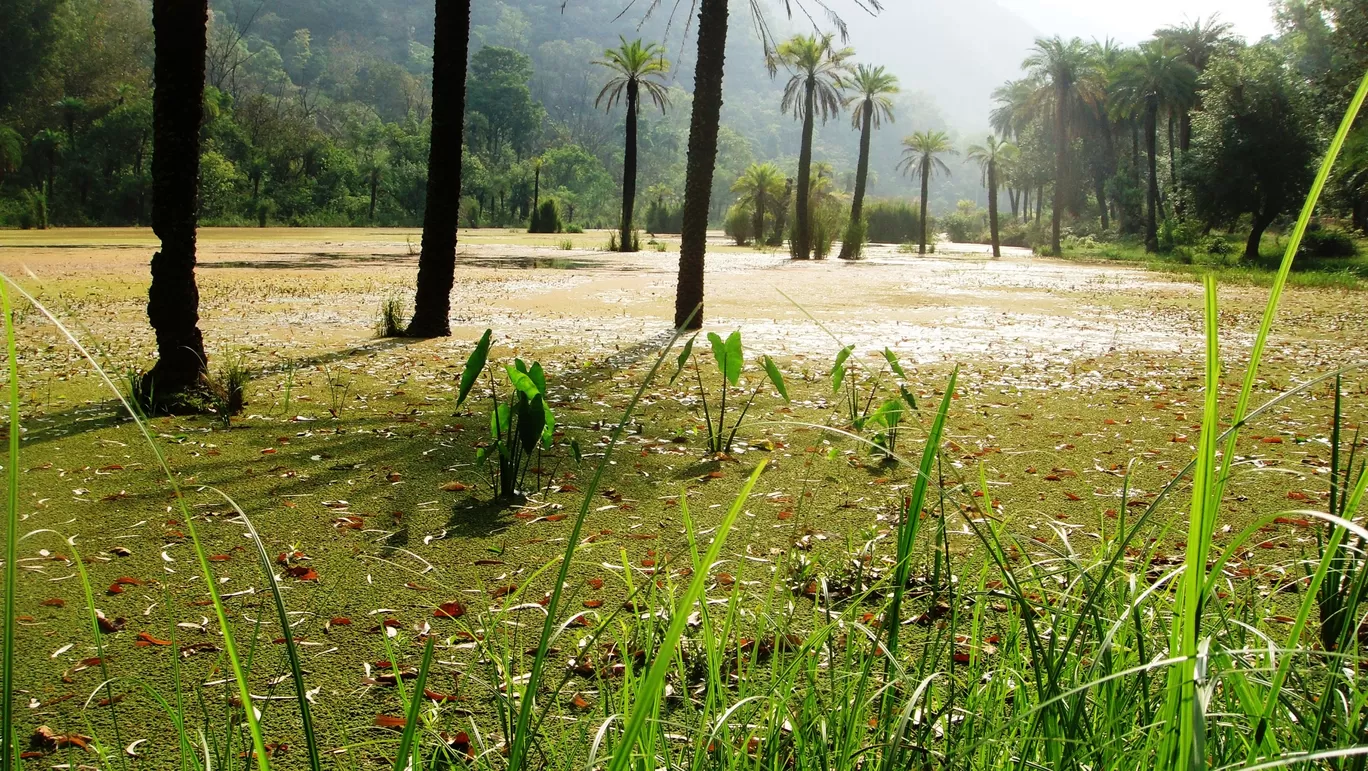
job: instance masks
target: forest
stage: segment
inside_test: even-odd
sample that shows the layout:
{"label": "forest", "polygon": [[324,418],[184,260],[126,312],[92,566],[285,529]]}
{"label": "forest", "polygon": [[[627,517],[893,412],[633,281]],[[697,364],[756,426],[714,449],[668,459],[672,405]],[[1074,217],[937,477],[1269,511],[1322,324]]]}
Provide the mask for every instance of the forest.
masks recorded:
{"label": "forest", "polygon": [[[1216,18],[1174,24],[1135,48],[1104,41],[1044,40],[1015,78],[994,91],[995,107],[979,127],[949,127],[925,92],[901,90],[891,72],[878,97],[888,125],[875,132],[865,173],[872,198],[865,238],[896,243],[918,240],[920,164],[898,165],[927,147],[914,136],[940,131],[929,170],[932,229],[955,241],[989,241],[987,180],[977,137],[993,133],[994,190],[1003,192],[1001,243],[1060,253],[1062,246],[1131,239],[1153,250],[1256,256],[1261,235],[1284,220],[1310,183],[1311,167],[1348,95],[1342,74],[1363,58],[1362,9],[1352,2],[1281,1],[1277,38],[1243,42]],[[216,0],[211,6],[198,214],[205,225],[418,225],[425,205],[431,90],[431,19],[421,3]],[[461,223],[469,227],[526,225],[539,195],[554,200],[570,229],[617,227],[623,174],[622,113],[597,98],[610,73],[603,51],[643,37],[659,61],[657,102],[639,111],[635,196],[648,232],[678,233],[690,104],[691,57],[678,20],[659,12],[624,24],[613,0],[559,6],[492,1],[473,8],[461,175]],[[146,0],[25,0],[16,7],[33,23],[6,25],[6,50],[13,52],[0,97],[0,227],[131,225],[149,222],[151,127],[151,23]],[[729,41],[729,71],[709,219],[745,242],[756,228],[755,194],[771,200],[769,229],[782,231],[793,202],[801,127],[784,116],[773,38],[744,30]],[[837,40],[829,46],[843,61],[829,73],[834,100],[815,129],[813,210],[833,234],[844,234],[857,181],[857,134],[844,118],[859,91],[855,66],[869,57]],[[1356,132],[1327,203],[1348,229],[1368,225],[1368,133]],[[1315,245],[1327,257],[1352,250],[1344,230],[1332,228]],[[1266,110],[1281,116],[1274,124],[1249,119]],[[793,22],[777,16],[766,36]],[[787,233],[760,239],[779,245]]]}

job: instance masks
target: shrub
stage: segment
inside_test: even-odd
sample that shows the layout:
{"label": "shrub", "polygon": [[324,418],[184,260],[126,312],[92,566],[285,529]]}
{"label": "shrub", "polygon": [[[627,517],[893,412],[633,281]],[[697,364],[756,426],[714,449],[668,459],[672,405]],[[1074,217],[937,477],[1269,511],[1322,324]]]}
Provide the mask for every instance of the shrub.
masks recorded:
{"label": "shrub", "polygon": [[[744,391],[739,382],[744,359],[740,330],[732,332],[724,341],[717,333],[707,333],[717,371],[721,378],[720,395],[714,402],[715,409],[710,410],[700,367],[692,351],[698,334],[689,339],[676,361],[677,366],[669,382],[673,385],[688,364],[692,361],[708,433],[708,451],[714,454],[731,452],[733,441],[762,386],[756,385],[728,431],[727,412],[727,396],[734,390]],[[769,381],[786,403],[790,400],[781,372],[769,356],[763,356],[762,366]],[[733,401],[733,412],[737,404]]]}
{"label": "shrub", "polygon": [[655,234],[678,234],[682,232],[682,207],[672,207],[658,199],[652,202],[646,211],[645,228],[648,233]]}
{"label": "shrub", "polygon": [[817,206],[812,213],[812,241],[813,257],[817,259],[823,259],[829,256],[834,243],[843,230],[847,216],[845,210],[840,205],[833,201],[828,201]]}
{"label": "shrub", "polygon": [[863,249],[867,240],[867,223],[863,217],[859,219],[848,219],[843,239],[843,247],[841,255],[843,258],[855,260],[861,259],[863,255]]}
{"label": "shrub", "polygon": [[569,234],[581,234],[584,232],[582,227],[576,224],[568,224],[563,227],[562,232]]}
{"label": "shrub", "polygon": [[902,200],[878,201],[867,204],[864,209],[867,242],[900,244],[916,240],[919,236],[920,213],[918,209],[910,202]]}
{"label": "shrub", "polygon": [[724,231],[728,237],[732,238],[738,246],[743,245],[753,237],[753,213],[749,207],[739,204],[735,204],[728,209],[724,223]]}
{"label": "shrub", "polygon": [[984,236],[985,222],[985,214],[972,201],[961,201],[955,212],[939,220],[940,228],[945,231],[950,241],[964,243],[982,242],[986,240]]}
{"label": "shrub", "polygon": [[542,201],[539,207],[532,212],[528,232],[533,233],[562,233],[563,227],[558,207],[555,200],[549,198]]}
{"label": "shrub", "polygon": [[1304,235],[1299,251],[1299,256],[1315,258],[1343,258],[1352,257],[1357,254],[1357,247],[1351,234],[1341,228],[1329,228],[1316,227],[1308,229]]}

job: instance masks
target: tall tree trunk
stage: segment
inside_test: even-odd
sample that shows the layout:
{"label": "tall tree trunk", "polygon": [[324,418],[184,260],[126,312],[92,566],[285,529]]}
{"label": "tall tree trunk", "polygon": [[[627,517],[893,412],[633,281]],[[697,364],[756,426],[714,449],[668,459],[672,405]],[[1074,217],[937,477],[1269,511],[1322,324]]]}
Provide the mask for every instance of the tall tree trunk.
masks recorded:
{"label": "tall tree trunk", "polygon": [[1032,205],[1031,202],[1031,190],[1028,184],[1021,192],[1022,203],[1021,218],[1022,223],[1029,223],[1031,216]]}
{"label": "tall tree trunk", "polygon": [[1178,174],[1178,151],[1176,145],[1174,112],[1170,110],[1167,123],[1170,181],[1170,197],[1173,202],[1173,209],[1175,216],[1181,213],[1179,196],[1180,182]]}
{"label": "tall tree trunk", "polygon": [[374,220],[376,206],[378,193],[379,173],[378,168],[371,170],[370,179],[370,185],[368,219],[372,221]]}
{"label": "tall tree trunk", "polygon": [[639,92],[639,83],[634,79],[628,79],[626,105],[627,110],[626,123],[626,140],[624,156],[623,191],[620,233],[620,251],[625,252],[635,251],[632,241],[632,222],[636,183],[637,157],[637,116]]}
{"label": "tall tree trunk", "polygon": [[919,256],[926,253],[928,222],[929,179],[931,167],[931,161],[929,156],[922,161],[921,176],[921,192],[919,234]]}
{"label": "tall tree trunk", "polygon": [[1056,101],[1055,132],[1056,150],[1055,181],[1052,207],[1051,240],[1052,255],[1058,256],[1062,255],[1061,240],[1062,216],[1066,198],[1066,185],[1068,138],[1068,131],[1065,112],[1066,94],[1057,88],[1055,97]]}
{"label": "tall tree trunk", "polygon": [[1001,257],[999,233],[998,206],[998,192],[996,166],[996,161],[990,161],[987,168],[988,180],[988,194],[990,233],[993,257],[996,259]]}
{"label": "tall tree trunk", "polygon": [[1042,218],[1044,194],[1044,185],[1042,184],[1037,186],[1037,189],[1035,199],[1035,220],[1036,224],[1039,224]]}
{"label": "tall tree trunk", "polygon": [[704,270],[708,214],[717,152],[728,14],[727,0],[700,0],[697,36],[698,44],[695,75],[694,101],[691,115],[681,233],[681,248],[674,323],[676,327],[700,328],[703,322]]}
{"label": "tall tree trunk", "polygon": [[201,331],[198,327],[198,292],[195,275],[200,137],[207,38],[208,0],[153,0],[154,56],[153,134],[154,154],[152,162],[153,196],[152,226],[162,245],[152,258],[147,313],[157,338],[158,362],[142,379],[142,392],[156,405],[172,407],[178,395],[198,385],[207,366]]}
{"label": "tall tree trunk", "polygon": [[1100,167],[1095,175],[1095,195],[1099,209],[1100,215],[1101,226],[1103,230],[1109,229],[1109,216],[1105,190],[1105,179],[1103,171]]}
{"label": "tall tree trunk", "polygon": [[1007,189],[1012,220],[1017,219],[1019,206],[1018,201],[1018,192],[1013,188],[1009,187]]}
{"label": "tall tree trunk", "polygon": [[872,127],[873,104],[868,107],[862,117],[861,134],[857,164],[856,177],[849,223],[839,256],[842,259],[858,259],[862,244],[854,242],[853,236],[863,237],[863,229],[861,225],[863,200],[866,189]]}
{"label": "tall tree trunk", "polygon": [[1254,261],[1259,258],[1259,249],[1262,237],[1265,232],[1272,222],[1274,216],[1255,211],[1252,215],[1252,229],[1247,241],[1244,256],[1245,260]]}
{"label": "tall tree trunk", "polygon": [[435,0],[435,14],[431,127],[427,190],[415,301],[415,312],[405,333],[412,337],[450,336],[450,293],[453,286],[461,183],[461,155],[471,0]]}
{"label": "tall tree trunk", "polygon": [[1158,252],[1157,223],[1157,213],[1159,190],[1157,176],[1157,120],[1158,106],[1154,102],[1147,107],[1145,127],[1148,157],[1147,219],[1146,223],[1145,244],[1147,252]]}
{"label": "tall tree trunk", "polygon": [[536,164],[534,171],[534,191],[533,204],[532,208],[535,213],[539,208],[539,197],[540,175],[541,162],[539,160]]}
{"label": "tall tree trunk", "polygon": [[764,237],[764,195],[763,190],[757,190],[755,196],[754,202],[753,229],[754,233],[753,238],[754,245],[759,248],[763,245]]}
{"label": "tall tree trunk", "polygon": [[792,256],[796,259],[809,259],[811,255],[811,213],[809,208],[810,170],[812,151],[812,139],[814,128],[814,102],[815,80],[810,76],[805,86],[804,112],[797,181],[795,232]]}

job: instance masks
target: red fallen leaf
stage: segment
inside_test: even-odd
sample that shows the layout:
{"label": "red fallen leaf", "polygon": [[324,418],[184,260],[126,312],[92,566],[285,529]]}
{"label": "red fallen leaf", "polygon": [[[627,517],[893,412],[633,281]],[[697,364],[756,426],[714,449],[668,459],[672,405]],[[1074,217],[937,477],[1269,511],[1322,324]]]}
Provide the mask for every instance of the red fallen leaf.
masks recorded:
{"label": "red fallen leaf", "polygon": [[117,583],[116,583],[107,588],[107,593],[111,595],[115,595],[123,593],[124,591],[123,587]]}
{"label": "red fallen leaf", "polygon": [[425,697],[431,700],[439,702],[453,702],[459,700],[455,695],[445,694],[429,689],[424,689],[423,693]]}
{"label": "red fallen leaf", "polygon": [[294,566],[286,569],[286,574],[301,581],[318,581],[319,577],[315,570],[306,566]]}
{"label": "red fallen leaf", "polygon": [[791,519],[793,515],[792,511],[785,510],[778,513],[776,518],[781,521]]}
{"label": "red fallen leaf", "polygon": [[115,633],[121,631],[126,623],[125,619],[121,617],[111,620],[105,617],[103,613],[97,610],[97,622],[101,632],[108,634]]}
{"label": "red fallen leaf", "polygon": [[1311,520],[1300,518],[1281,517],[1275,518],[1274,523],[1290,525],[1298,527],[1311,527]]}
{"label": "red fallen leaf", "polygon": [[1066,498],[1071,501],[1081,501],[1082,499],[1081,497],[1071,492],[1066,491],[1065,494]]}
{"label": "red fallen leaf", "polygon": [[413,582],[406,582],[404,587],[417,591],[431,591],[431,589],[429,588]]}
{"label": "red fallen leaf", "polygon": [[1298,491],[1289,491],[1287,494],[1287,498],[1291,500],[1302,501],[1308,501],[1308,495]]}
{"label": "red fallen leaf", "polygon": [[541,518],[544,521],[552,522],[556,522],[563,521],[568,516],[564,513],[555,513],[557,514],[548,515]]}
{"label": "red fallen leaf", "polygon": [[225,562],[231,559],[230,555],[224,554],[217,554],[211,555],[206,559],[211,562]]}
{"label": "red fallen leaf", "polygon": [[587,580],[588,585],[592,588],[596,590],[601,589],[604,584],[604,579],[595,577]]}
{"label": "red fallen leaf", "polygon": [[1043,477],[1044,480],[1049,481],[1056,482],[1061,481],[1061,477],[1056,474],[1050,474]]}
{"label": "red fallen leaf", "polygon": [[465,607],[459,602],[454,601],[441,604],[434,612],[433,616],[439,618],[448,618],[453,619],[461,617],[465,614]]}
{"label": "red fallen leaf", "polygon": [[595,609],[601,607],[604,603],[604,601],[600,599],[588,599],[583,602],[584,607],[590,609]]}
{"label": "red fallen leaf", "polygon": [[719,479],[724,477],[723,472],[719,471],[712,471],[706,475],[706,478],[713,479]]}
{"label": "red fallen leaf", "polygon": [[1272,549],[1277,548],[1276,544],[1270,540],[1271,541],[1264,541],[1256,545],[1260,548],[1267,549]]}
{"label": "red fallen leaf", "polygon": [[352,624],[352,620],[348,617],[334,617],[330,619],[329,623],[334,626],[348,626]]}
{"label": "red fallen leaf", "polygon": [[490,593],[492,599],[499,599],[514,592],[519,588],[515,585],[506,585],[495,588]]}
{"label": "red fallen leaf", "polygon": [[558,491],[561,492],[572,493],[576,493],[581,492],[579,488],[572,484],[567,483],[559,486]]}
{"label": "red fallen leaf", "polygon": [[1294,623],[1296,619],[1285,615],[1275,615],[1270,617],[1266,620],[1282,623]]}
{"label": "red fallen leaf", "polygon": [[1282,437],[1276,436],[1272,436],[1268,437],[1264,437],[1261,441],[1266,444],[1282,444],[1283,442]]}
{"label": "red fallen leaf", "polygon": [[572,698],[571,703],[574,708],[581,710],[587,710],[591,708],[592,704],[581,695],[577,693]]}
{"label": "red fallen leaf", "polygon": [[735,578],[728,573],[723,572],[718,574],[716,578],[718,583],[723,586],[732,586],[735,582]]}
{"label": "red fallen leaf", "polygon": [[142,580],[127,576],[123,576],[116,579],[115,583],[123,585],[134,586],[143,586],[146,582]]}
{"label": "red fallen leaf", "polygon": [[41,602],[41,606],[61,608],[65,606],[65,601],[61,598],[49,598]]}
{"label": "red fallen leaf", "polygon": [[115,696],[102,699],[97,702],[97,706],[102,707],[107,707],[121,702],[125,699],[125,694],[116,694]]}
{"label": "red fallen leaf", "polygon": [[274,454],[278,451],[274,448],[265,448],[259,452],[264,455]]}
{"label": "red fallen leaf", "polygon": [[407,720],[403,717],[395,716],[384,714],[377,714],[374,720],[374,725],[381,727],[403,727],[407,725]]}
{"label": "red fallen leaf", "polygon": [[468,485],[457,481],[454,481],[443,484],[440,490],[452,492],[458,492],[470,489]]}
{"label": "red fallen leaf", "polygon": [[168,640],[163,640],[155,637],[146,631],[138,633],[137,637],[138,639],[136,644],[140,646],[152,645],[159,646],[168,646],[173,644]]}
{"label": "red fallen leaf", "polygon": [[24,751],[20,753],[19,758],[23,760],[40,758],[44,756],[44,753],[40,751]]}
{"label": "red fallen leaf", "polygon": [[647,558],[641,561],[642,567],[654,567],[656,564],[656,560]]}
{"label": "red fallen leaf", "polygon": [[334,527],[341,529],[348,529],[359,530],[364,528],[364,520],[356,516],[347,516],[339,518],[334,521]]}
{"label": "red fallen leaf", "polygon": [[574,626],[587,627],[591,625],[591,621],[586,614],[578,614],[573,617],[567,622],[567,626]]}
{"label": "red fallen leaf", "polygon": [[1115,509],[1108,509],[1104,511],[1104,516],[1111,519],[1115,519],[1119,516]]}

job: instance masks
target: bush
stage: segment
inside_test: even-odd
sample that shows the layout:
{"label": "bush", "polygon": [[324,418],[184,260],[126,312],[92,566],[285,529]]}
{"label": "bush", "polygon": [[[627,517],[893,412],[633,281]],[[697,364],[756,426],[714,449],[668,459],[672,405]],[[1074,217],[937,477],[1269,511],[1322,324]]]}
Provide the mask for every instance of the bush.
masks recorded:
{"label": "bush", "polygon": [[984,242],[989,239],[984,238],[985,222],[985,213],[977,208],[973,202],[967,201],[961,201],[954,213],[940,219],[939,223],[941,228],[945,231],[950,241],[964,243]]}
{"label": "bush", "polygon": [[848,219],[843,239],[843,246],[841,257],[848,259],[857,260],[862,258],[864,246],[867,240],[867,223],[862,216],[860,219]]}
{"label": "bush", "polygon": [[558,233],[564,230],[556,200],[549,198],[541,202],[540,206],[532,212],[528,232],[533,233]]}
{"label": "bush", "polygon": [[916,240],[919,236],[919,227],[920,219],[919,210],[910,202],[902,200],[878,201],[867,204],[864,210],[867,242],[899,244]]}
{"label": "bush", "polygon": [[724,223],[724,231],[728,237],[732,238],[738,246],[743,245],[753,237],[753,214],[749,207],[738,204],[735,204],[728,209]]}
{"label": "bush", "polygon": [[1343,258],[1352,257],[1357,254],[1357,247],[1351,234],[1340,228],[1311,227],[1305,233],[1298,254],[1303,257],[1320,258]]}
{"label": "bush", "polygon": [[842,206],[831,200],[815,207],[812,213],[812,232],[811,243],[814,259],[824,259],[829,256],[834,243],[844,229],[847,214]]}
{"label": "bush", "polygon": [[584,232],[582,227],[576,224],[568,224],[563,227],[563,232],[569,234],[581,234]]}
{"label": "bush", "polygon": [[648,233],[655,234],[678,234],[682,232],[682,206],[674,208],[658,199],[650,204],[646,213],[645,228]]}

